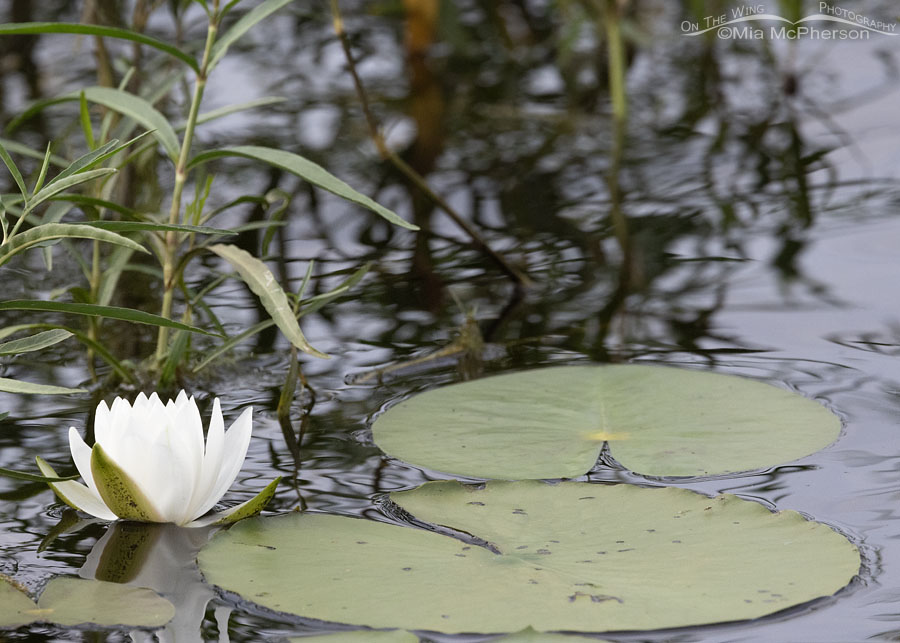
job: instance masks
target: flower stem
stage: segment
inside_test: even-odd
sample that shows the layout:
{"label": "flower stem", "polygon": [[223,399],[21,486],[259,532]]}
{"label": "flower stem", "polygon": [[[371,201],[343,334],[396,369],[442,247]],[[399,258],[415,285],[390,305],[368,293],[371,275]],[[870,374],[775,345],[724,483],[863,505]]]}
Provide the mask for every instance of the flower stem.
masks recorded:
{"label": "flower stem", "polygon": [[[198,73],[180,152],[176,165],[175,177],[168,223],[177,225],[181,212],[182,193],[186,182],[186,169],[199,110],[206,84],[211,51],[217,35],[219,18],[219,0],[215,0],[210,15],[206,41],[200,68]],[[177,281],[174,271],[179,240],[177,232],[167,231],[165,238],[165,244],[163,260],[163,271],[164,289],[160,316],[171,319],[175,286]],[[156,354],[157,364],[163,360],[167,350],[169,331],[168,327],[159,327]]]}

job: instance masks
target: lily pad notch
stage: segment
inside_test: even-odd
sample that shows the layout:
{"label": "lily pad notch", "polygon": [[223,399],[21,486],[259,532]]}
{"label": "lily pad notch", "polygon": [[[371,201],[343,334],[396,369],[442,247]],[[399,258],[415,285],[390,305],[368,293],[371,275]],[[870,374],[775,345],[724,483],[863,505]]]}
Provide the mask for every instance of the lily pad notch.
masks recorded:
{"label": "lily pad notch", "polygon": [[670,367],[637,365],[608,365],[600,366],[560,366],[500,375],[430,390],[392,406],[375,420],[372,430],[375,443],[389,455],[421,467],[461,476],[508,480],[573,478],[592,470],[605,442],[612,457],[628,470],[648,476],[671,477],[710,476],[765,469],[810,455],[832,443],[840,435],[841,421],[821,404],[776,386],[742,377]]}

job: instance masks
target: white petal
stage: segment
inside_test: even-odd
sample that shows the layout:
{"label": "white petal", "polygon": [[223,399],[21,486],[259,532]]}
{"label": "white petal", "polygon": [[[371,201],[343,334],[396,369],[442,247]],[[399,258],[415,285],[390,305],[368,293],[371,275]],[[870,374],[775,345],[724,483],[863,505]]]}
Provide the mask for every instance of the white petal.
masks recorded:
{"label": "white petal", "polygon": [[110,421],[110,410],[105,401],[101,401],[96,408],[94,419],[94,431],[95,439],[98,434],[107,434],[109,431],[111,426]]}
{"label": "white petal", "polygon": [[139,411],[144,412],[151,406],[151,402],[155,396],[158,401],[158,397],[154,392],[149,399],[143,392],[140,392],[135,399],[134,403],[132,405],[134,411]]}
{"label": "white petal", "polygon": [[177,441],[185,450],[181,455],[183,460],[193,473],[192,488],[200,478],[201,467],[204,455],[204,441],[202,420],[194,396],[179,406],[178,412],[173,430],[177,437]]}
{"label": "white petal", "polygon": [[206,512],[208,508],[202,512],[198,511],[206,502],[211,494],[216,482],[221,468],[223,456],[225,429],[219,398],[214,398],[213,405],[206,441],[205,451],[202,461],[199,478],[196,482],[190,505],[189,513],[193,517]]}
{"label": "white petal", "polygon": [[63,496],[68,501],[80,510],[104,520],[116,520],[117,516],[108,509],[100,497],[93,491],[84,485],[75,481],[65,481],[67,482],[55,483],[52,485],[59,495]]}
{"label": "white petal", "polygon": [[252,407],[248,407],[232,425],[225,434],[223,449],[223,461],[214,486],[209,494],[199,506],[193,517],[204,515],[225,493],[233,483],[241,469],[249,445],[252,428]]}
{"label": "white petal", "polygon": [[[74,481],[67,481],[59,483],[50,483],[49,485],[60,498],[67,504],[105,520],[114,520],[118,517],[111,512],[99,496],[83,485]],[[59,477],[52,467],[42,459],[36,458],[37,465],[43,475],[47,477]]]}
{"label": "white petal", "polygon": [[89,488],[100,498],[93,476],[90,463],[91,457],[91,448],[83,440],[75,427],[70,427],[69,432],[69,436],[70,448],[74,462],[79,472]]}
{"label": "white petal", "polygon": [[116,398],[113,402],[111,410],[102,400],[96,409],[94,421],[94,440],[105,442],[109,440],[116,427],[116,420],[120,412],[121,404],[121,398]]}
{"label": "white petal", "polygon": [[178,459],[174,456],[168,444],[150,441],[141,436],[135,436],[132,449],[125,453],[123,458],[114,461],[128,475],[152,505],[155,513],[165,522],[177,522],[188,505],[191,489],[186,483],[185,472]]}

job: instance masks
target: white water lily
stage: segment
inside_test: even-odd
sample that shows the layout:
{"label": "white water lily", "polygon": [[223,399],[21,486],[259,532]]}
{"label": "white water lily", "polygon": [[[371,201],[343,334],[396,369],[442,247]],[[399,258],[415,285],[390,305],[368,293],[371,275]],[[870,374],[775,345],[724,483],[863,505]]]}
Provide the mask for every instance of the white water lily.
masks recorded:
{"label": "white water lily", "polygon": [[[252,426],[252,409],[246,409],[226,432],[219,400],[215,398],[206,441],[196,400],[182,391],[175,399],[163,404],[156,392],[149,397],[140,392],[132,406],[125,398],[116,398],[110,408],[102,401],[96,409],[94,429],[95,445],[89,448],[74,426],[69,429],[70,446],[75,465],[87,485],[72,481],[49,484],[61,499],[75,508],[105,520],[123,519],[191,526],[230,522],[258,513],[274,494],[277,479],[253,499],[223,514],[200,520],[227,491],[239,473],[248,449]],[[47,477],[57,475],[44,461],[38,458],[38,465]]]}

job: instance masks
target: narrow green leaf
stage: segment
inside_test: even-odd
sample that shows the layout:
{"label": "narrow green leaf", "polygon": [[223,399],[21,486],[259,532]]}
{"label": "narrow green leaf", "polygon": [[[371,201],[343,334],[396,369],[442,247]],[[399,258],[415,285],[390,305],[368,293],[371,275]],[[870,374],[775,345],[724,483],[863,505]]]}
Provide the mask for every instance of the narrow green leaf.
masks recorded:
{"label": "narrow green leaf", "polygon": [[13,237],[0,247],[0,266],[9,261],[15,254],[35,245],[55,239],[66,238],[86,238],[125,246],[141,252],[149,252],[139,244],[128,238],[113,232],[92,227],[88,225],[76,224],[51,223],[36,226]]}
{"label": "narrow green leaf", "polygon": [[182,364],[188,349],[190,335],[183,331],[177,331],[174,336],[169,348],[167,357],[160,372],[159,381],[162,385],[169,385],[174,379],[178,366]]}
{"label": "narrow green leaf", "polygon": [[89,150],[94,150],[96,146],[96,142],[93,132],[93,127],[91,121],[88,103],[84,92],[81,92],[79,100],[80,104],[80,121],[87,145]]}
{"label": "narrow green leaf", "polygon": [[108,305],[112,298],[124,270],[133,254],[132,250],[122,247],[115,247],[108,257],[106,267],[101,276],[101,282],[95,303],[102,305]]}
{"label": "narrow green leaf", "polygon": [[[30,323],[13,325],[0,329],[0,340],[22,330],[41,329],[60,330],[74,336],[79,341],[94,351],[96,355],[108,363],[123,380],[132,383],[137,383],[133,375],[124,364],[118,361],[103,344],[91,338],[84,332],[76,328],[68,327],[45,323]],[[130,254],[131,250],[120,248],[124,251]]]}
{"label": "narrow green leaf", "polygon": [[236,232],[229,230],[205,226],[173,224],[167,224],[133,221],[97,221],[79,224],[71,224],[118,232],[147,231],[157,231],[162,232],[169,231],[204,234],[220,236],[235,236]]}
{"label": "narrow green leaf", "polygon": [[17,324],[1,327],[0,328],[0,339],[3,339],[23,330],[28,330],[32,329],[45,328],[45,326],[38,324]]}
{"label": "narrow green leaf", "polygon": [[279,476],[271,482],[258,494],[251,499],[227,510],[193,521],[186,526],[190,527],[212,525],[229,525],[257,515],[263,510],[274,497],[278,486],[283,477]]}
{"label": "narrow green leaf", "polygon": [[208,335],[214,334],[201,329],[190,326],[152,314],[137,310],[117,307],[75,303],[28,300],[13,300],[0,302],[0,310],[14,310],[54,312],[92,316],[157,326],[163,326]]}
{"label": "narrow green leaf", "polygon": [[261,302],[273,320],[292,344],[306,353],[323,358],[329,357],[312,347],[305,338],[302,332],[285,293],[279,285],[277,280],[265,264],[245,251],[232,245],[216,244],[208,248],[230,263],[253,292],[259,297]]}
{"label": "narrow green leaf", "polygon": [[31,474],[3,468],[0,468],[0,476],[31,482],[48,483],[52,483],[73,480],[80,477],[77,475],[65,477],[47,477],[35,474]]}
{"label": "narrow green leaf", "polygon": [[193,57],[174,46],[167,43],[143,34],[125,29],[91,24],[60,23],[46,22],[31,22],[0,25],[0,35],[65,33],[90,35],[127,40],[147,45],[172,56],[190,66],[194,71],[199,71],[199,65]]}
{"label": "narrow green leaf", "polygon": [[[27,146],[12,140],[6,139],[0,139],[0,144],[5,147],[7,151],[38,160],[43,160],[43,154],[39,153]],[[54,165],[60,167],[64,167],[69,163],[66,159],[51,153],[50,162]]]}
{"label": "narrow green leaf", "polygon": [[[223,8],[221,11],[221,15],[224,16],[242,0],[230,0]],[[202,0],[204,4],[205,6],[205,0]]]}
{"label": "narrow green leaf", "polygon": [[87,153],[78,158],[51,180],[51,183],[64,179],[81,171],[87,169],[96,164],[96,159],[118,146],[119,140],[113,139],[102,146]]}
{"label": "narrow green leaf", "polygon": [[134,210],[126,207],[114,202],[90,196],[78,194],[65,194],[63,195],[57,195],[51,198],[51,200],[64,200],[71,203],[102,209],[106,209],[120,214],[131,219],[136,219],[140,215]]}
{"label": "narrow green leaf", "polygon": [[28,202],[23,211],[23,216],[34,210],[35,207],[53,196],[70,188],[116,172],[114,168],[100,168],[100,169],[84,171],[78,174],[54,181],[32,197]]}
{"label": "narrow green leaf", "polygon": [[166,522],[133,479],[107,455],[100,444],[96,443],[92,448],[91,463],[91,469],[99,494],[108,508],[120,518],[127,520],[135,520],[148,522]]}
{"label": "narrow green leaf", "polygon": [[[290,195],[281,190],[276,189],[269,192],[266,196],[267,201],[274,204],[274,197],[281,197],[278,205],[272,208],[271,212],[266,220],[271,223],[280,223],[283,219],[288,211],[291,200]],[[278,229],[278,225],[272,225],[267,227],[260,246],[262,256],[268,255],[270,244],[274,237],[275,233]],[[307,269],[312,271],[312,261]]]}
{"label": "narrow green leaf", "polygon": [[212,70],[224,56],[230,46],[255,25],[279,9],[289,4],[292,0],[268,0],[255,7],[241,18],[226,32],[217,40],[212,49],[208,69]]}
{"label": "narrow green leaf", "polygon": [[154,135],[159,141],[172,161],[176,163],[179,153],[179,144],[177,135],[166,117],[162,114],[145,99],[125,91],[106,87],[91,87],[84,90],[84,94],[90,101],[101,104],[135,120],[149,130],[153,130]]}
{"label": "narrow green leaf", "polygon": [[345,280],[331,291],[317,295],[301,301],[301,309],[297,317],[302,317],[306,315],[317,311],[330,302],[336,299],[347,292],[359,282],[371,268],[371,263],[367,263],[358,269]]}
{"label": "narrow green leaf", "polygon": [[58,329],[54,329],[35,334],[35,335],[7,342],[0,344],[0,355],[12,355],[35,351],[54,345],[72,336],[72,333],[66,330]]}
{"label": "narrow green leaf", "polygon": [[[63,96],[41,99],[30,104],[7,123],[4,129],[5,132],[9,133],[15,130],[24,122],[25,122],[48,107],[70,101],[74,100],[78,100],[78,94],[70,94]],[[34,157],[42,158],[42,155],[33,152]]]}
{"label": "narrow green leaf", "polygon": [[[370,264],[366,264],[355,272],[333,290],[310,298],[301,302],[303,307],[297,316],[298,317],[317,311],[326,304],[346,292],[353,286],[360,281],[370,268]],[[224,342],[206,354],[202,361],[192,368],[192,373],[198,373],[210,363],[236,346],[273,325],[274,321],[269,319],[258,323],[235,336],[229,338]]]}
{"label": "narrow green leaf", "polygon": [[[249,101],[232,105],[228,105],[205,113],[199,114],[197,120],[198,125],[239,112],[263,106],[284,102],[286,99],[282,97],[268,96],[270,97],[263,97]],[[183,129],[184,125],[178,128]]]}
{"label": "narrow green leaf", "polygon": [[87,393],[86,389],[78,389],[32,383],[8,378],[0,378],[0,392],[23,394],[54,395],[59,394],[70,394]]}
{"label": "narrow green leaf", "polygon": [[[72,165],[61,172],[53,181],[58,180],[66,176],[89,169],[109,158],[114,156],[123,150],[146,137],[152,135],[154,131],[146,131],[119,145],[108,146],[108,144],[103,146],[103,152],[96,155],[88,154],[75,161]],[[111,143],[118,142],[117,138],[109,142]],[[123,166],[128,163],[123,163],[119,166]]]}
{"label": "narrow green leaf", "polygon": [[0,157],[9,170],[21,192],[23,198],[27,200],[28,196],[28,192],[21,173],[3,145],[0,143]]}
{"label": "narrow green leaf", "polygon": [[5,244],[7,240],[8,236],[8,221],[6,215],[6,210],[5,205],[0,198],[0,232],[2,232],[2,237],[0,237],[0,245]]}
{"label": "narrow green leaf", "polygon": [[297,293],[296,298],[298,302],[298,306],[299,308],[299,303],[302,299],[309,284],[311,280],[314,268],[314,261],[310,260],[305,274]]}
{"label": "narrow green leaf", "polygon": [[33,194],[38,192],[44,184],[49,164],[51,153],[51,144],[48,143],[36,183],[32,191]]}
{"label": "narrow green leaf", "polygon": [[236,146],[202,153],[192,159],[188,165],[189,169],[214,159],[225,157],[243,157],[261,161],[285,170],[302,178],[313,184],[372,211],[394,224],[412,230],[419,230],[418,226],[408,223],[396,214],[353,188],[318,165],[299,155],[281,150],[258,146]]}

